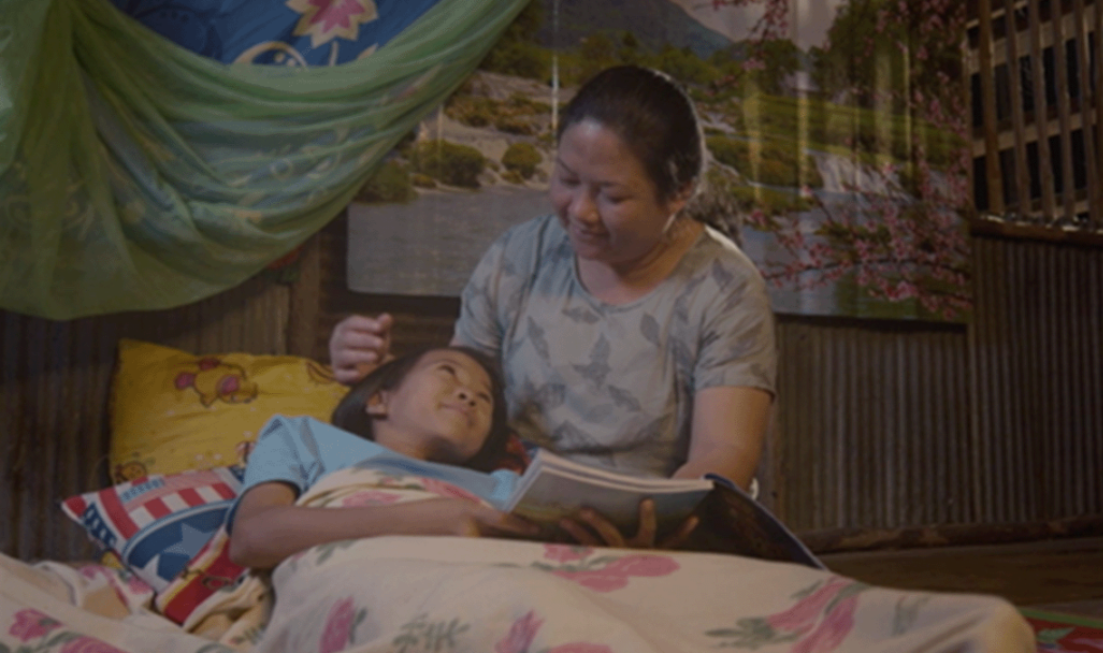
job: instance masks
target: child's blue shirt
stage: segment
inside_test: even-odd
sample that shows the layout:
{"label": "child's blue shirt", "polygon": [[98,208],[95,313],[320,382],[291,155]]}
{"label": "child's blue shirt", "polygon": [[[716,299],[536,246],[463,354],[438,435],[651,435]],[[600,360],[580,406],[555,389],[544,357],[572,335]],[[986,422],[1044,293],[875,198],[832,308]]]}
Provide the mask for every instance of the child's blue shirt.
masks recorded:
{"label": "child's blue shirt", "polygon": [[261,431],[255,446],[249,455],[241,491],[227,518],[230,527],[241,497],[253,486],[268,482],[283,482],[293,487],[299,497],[325,475],[338,470],[355,466],[438,479],[458,486],[478,496],[497,508],[501,508],[516,486],[518,475],[510,470],[497,470],[489,474],[462,467],[419,460],[400,454],[374,442],[311,417],[294,417],[274,416]]}

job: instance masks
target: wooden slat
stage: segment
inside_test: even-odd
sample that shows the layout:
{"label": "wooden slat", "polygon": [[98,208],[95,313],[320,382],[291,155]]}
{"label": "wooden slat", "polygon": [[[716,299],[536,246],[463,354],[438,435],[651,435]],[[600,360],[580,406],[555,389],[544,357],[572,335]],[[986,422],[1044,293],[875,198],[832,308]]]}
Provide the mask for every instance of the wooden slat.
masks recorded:
{"label": "wooden slat", "polygon": [[1085,165],[1087,180],[1087,188],[1089,224],[1098,223],[1103,207],[1100,206],[1100,188],[1102,183],[1098,176],[1099,168],[1095,150],[1095,140],[1092,136],[1092,113],[1090,109],[1093,98],[1090,73],[1091,64],[1087,30],[1087,19],[1083,0],[1073,0],[1074,31],[1073,35],[1076,45],[1075,53],[1078,61],[1078,81],[1080,89],[1078,112],[1081,119],[1081,135],[1085,156]]}
{"label": "wooden slat", "polygon": [[1011,103],[1011,118],[1014,137],[1013,149],[1018,201],[1018,214],[1023,218],[1029,218],[1033,214],[1029,165],[1027,160],[1025,123],[1023,109],[1023,90],[1021,84],[1020,54],[1018,45],[1019,35],[1015,13],[1016,0],[1003,0],[1003,6],[1006,26],[1005,41]]}
{"label": "wooden slat", "polygon": [[[1048,138],[1048,102],[1045,85],[1045,72],[1041,32],[1041,22],[1039,0],[1029,0],[1029,32],[1031,48],[1031,66],[1034,102],[1034,118],[1039,166],[1039,175],[1042,197],[1042,214],[1047,223],[1055,217],[1056,200],[1053,173],[1050,165],[1051,157]],[[981,22],[985,22],[982,15]]]}
{"label": "wooden slat", "polygon": [[1068,64],[1065,44],[1064,15],[1061,0],[1056,0],[1050,4],[1055,15],[1051,16],[1050,24],[1053,42],[1052,46],[1057,77],[1056,93],[1059,131],[1059,141],[1061,145],[1060,160],[1063,179],[1061,202],[1063,208],[1060,221],[1063,226],[1072,226],[1075,222],[1076,193],[1073,167],[1071,114],[1069,90]]}
{"label": "wooden slat", "polygon": [[[1094,50],[1089,52],[1089,61],[1094,62],[1095,73],[1094,82],[1094,92],[1091,97],[1095,109],[1094,118],[1095,149],[1097,170],[1103,174],[1103,0],[1094,0],[1093,5],[1095,45]],[[1103,179],[1098,172],[1091,180],[1095,188],[1092,220],[1088,230],[1103,232]],[[1089,110],[1085,107],[1084,114],[1086,123],[1091,123]]]}
{"label": "wooden slat", "polygon": [[992,13],[990,0],[977,0],[979,17],[979,33],[978,58],[980,72],[985,150],[985,172],[987,179],[989,211],[998,215],[1004,214],[1005,210],[1003,185],[999,154],[997,102],[994,75],[990,73],[994,68],[992,23],[990,18]]}

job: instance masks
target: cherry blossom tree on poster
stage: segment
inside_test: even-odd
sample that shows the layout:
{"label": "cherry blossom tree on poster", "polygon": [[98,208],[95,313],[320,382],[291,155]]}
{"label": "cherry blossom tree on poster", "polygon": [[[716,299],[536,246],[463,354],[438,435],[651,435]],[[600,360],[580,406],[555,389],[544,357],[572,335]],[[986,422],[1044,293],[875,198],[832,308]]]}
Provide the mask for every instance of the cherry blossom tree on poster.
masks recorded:
{"label": "cherry blossom tree on poster", "polygon": [[[812,120],[806,120],[808,140],[822,151],[850,149],[853,165],[836,182],[842,193],[822,193],[810,187],[808,175],[799,178],[802,206],[770,201],[766,192],[745,196],[745,228],[770,233],[786,256],[765,263],[763,273],[778,287],[800,292],[836,284],[866,298],[865,306],[881,303],[882,309],[868,311],[877,316],[962,320],[970,309],[967,242],[963,216],[969,207],[966,106],[961,57],[965,18],[964,4],[951,0],[852,0],[841,6],[822,46],[813,49],[814,78],[823,102],[805,107],[829,112],[852,107],[850,134]],[[792,6],[788,0],[715,0],[714,6],[757,6],[762,10],[740,75],[730,76],[717,85],[715,92],[721,96],[726,87],[742,84],[743,98],[747,98],[747,79],[768,69],[791,31]],[[724,160],[723,142],[717,139],[712,149],[719,160]],[[808,207],[816,208],[814,224],[809,224]]]}

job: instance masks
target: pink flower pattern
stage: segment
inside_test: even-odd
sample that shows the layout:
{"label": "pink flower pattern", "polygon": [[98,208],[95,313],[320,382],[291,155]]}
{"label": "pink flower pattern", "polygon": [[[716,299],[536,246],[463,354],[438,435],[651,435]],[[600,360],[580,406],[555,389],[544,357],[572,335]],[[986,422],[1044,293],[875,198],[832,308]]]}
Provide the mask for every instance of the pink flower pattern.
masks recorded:
{"label": "pink flower pattern", "polygon": [[422,478],[421,481],[425,490],[431,493],[447,498],[459,498],[479,502],[480,498],[476,495],[451,483],[437,479],[431,478]]}
{"label": "pink flower pattern", "polygon": [[358,26],[378,19],[378,12],[374,0],[288,0],[285,5],[302,15],[293,31],[296,36],[310,35],[312,46],[317,47],[337,37],[355,41],[359,35]]}
{"label": "pink flower pattern", "polygon": [[537,618],[534,611],[529,611],[526,615],[516,620],[511,626],[508,634],[495,644],[494,653],[526,653],[543,621]]}
{"label": "pink flower pattern", "polygon": [[583,546],[578,546],[555,544],[545,544],[545,558],[553,560],[562,563],[566,563],[584,559],[592,553],[592,548]]}
{"label": "pink flower pattern", "polygon": [[817,584],[797,594],[799,598],[795,604],[787,609],[768,616],[741,620],[737,628],[712,630],[708,635],[729,639],[722,646],[755,649],[768,644],[791,642],[790,653],[829,653],[837,649],[854,628],[854,618],[860,593],[869,587],[861,583],[838,577],[831,577],[821,585]]}
{"label": "pink flower pattern", "polygon": [[604,555],[592,560],[586,560],[595,551],[584,547],[567,547],[560,545],[546,545],[545,557],[563,563],[578,561],[582,564],[562,564],[558,567],[538,566],[562,578],[573,581],[589,589],[600,592],[609,592],[618,590],[627,586],[631,577],[655,577],[668,575],[680,568],[678,564],[672,557],[655,555],[633,554],[617,558]]}
{"label": "pink flower pattern", "polygon": [[350,507],[372,505],[385,505],[392,504],[400,500],[401,496],[395,493],[375,490],[358,492],[342,499],[340,505],[346,507]]}
{"label": "pink flower pattern", "polygon": [[820,613],[829,602],[836,597],[838,593],[847,583],[840,578],[831,578],[826,584],[785,611],[770,616],[766,618],[767,623],[776,630],[805,632],[811,629]]}
{"label": "pink flower pattern", "polygon": [[129,606],[142,604],[153,598],[154,591],[150,586],[131,572],[112,568],[101,565],[84,565],[77,570],[85,578],[92,581],[101,576],[114,590],[117,596],[123,604]]}
{"label": "pink flower pattern", "polygon": [[[525,615],[518,619],[511,625],[509,633],[496,643],[493,653],[528,653],[537,632],[545,621],[538,618],[534,611],[530,611]],[[547,649],[543,649],[545,653],[613,653],[611,648],[607,645],[581,642],[572,642]]]}
{"label": "pink flower pattern", "polygon": [[352,638],[352,630],[356,622],[356,612],[352,597],[347,597],[333,605],[330,610],[318,649],[318,653],[333,653],[343,650]]}
{"label": "pink flower pattern", "polygon": [[853,594],[841,600],[829,611],[816,629],[807,637],[796,643],[792,649],[792,653],[827,653],[837,648],[854,627],[854,614],[857,606],[858,594]]}
{"label": "pink flower pattern", "polygon": [[85,636],[81,636],[65,643],[61,650],[61,653],[127,653],[99,639]]}
{"label": "pink flower pattern", "polygon": [[19,638],[22,643],[45,635],[62,625],[59,622],[46,614],[34,609],[24,609],[15,614],[15,622],[9,630],[9,634]]}

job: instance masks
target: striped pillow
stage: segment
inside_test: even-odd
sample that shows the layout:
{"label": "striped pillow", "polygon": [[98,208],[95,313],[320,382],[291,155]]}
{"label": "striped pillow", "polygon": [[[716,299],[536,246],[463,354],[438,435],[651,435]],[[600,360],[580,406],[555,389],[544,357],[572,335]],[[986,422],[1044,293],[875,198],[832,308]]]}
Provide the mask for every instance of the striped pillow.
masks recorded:
{"label": "striped pillow", "polygon": [[60,504],[65,514],[83,527],[90,538],[104,548],[115,552],[127,567],[156,591],[161,591],[178,575],[219,529],[240,489],[243,468],[234,466],[164,475],[150,475],[101,490],[68,497]]}

